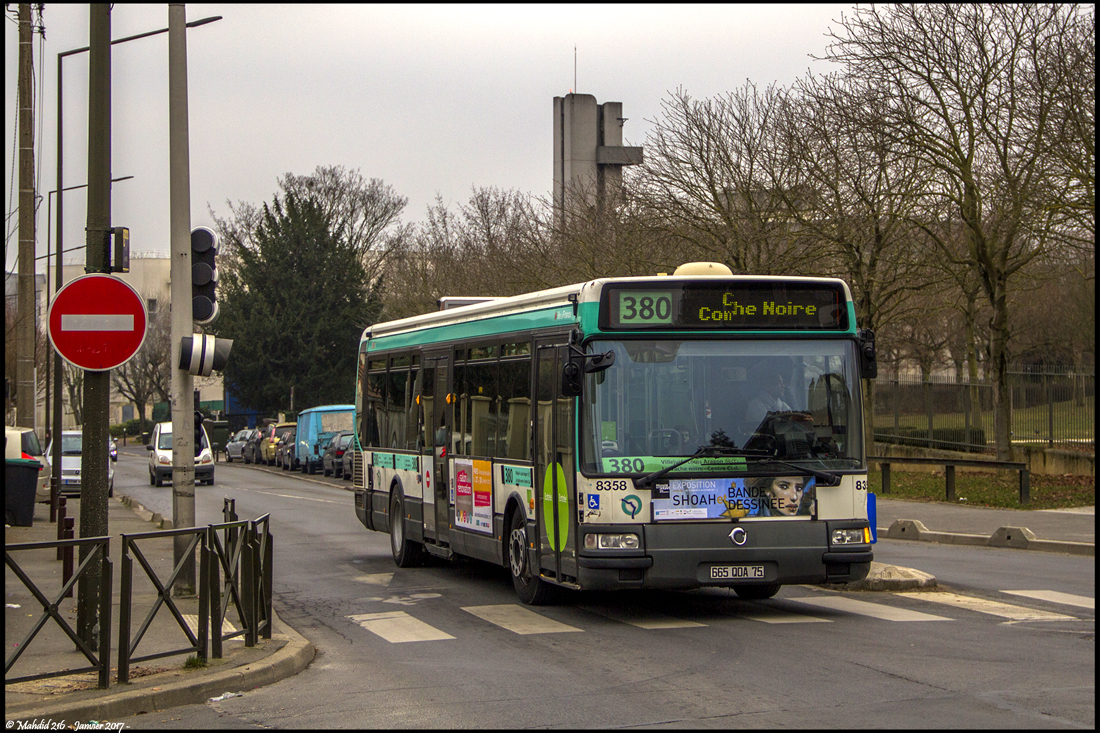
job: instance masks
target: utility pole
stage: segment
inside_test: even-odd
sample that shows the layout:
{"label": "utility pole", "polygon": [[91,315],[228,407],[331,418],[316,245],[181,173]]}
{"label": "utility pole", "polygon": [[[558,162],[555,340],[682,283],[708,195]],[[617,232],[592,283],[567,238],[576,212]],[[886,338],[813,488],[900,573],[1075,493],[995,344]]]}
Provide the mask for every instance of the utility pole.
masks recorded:
{"label": "utility pole", "polygon": [[20,4],[18,8],[19,43],[18,113],[19,127],[19,196],[18,293],[15,341],[16,351],[16,424],[20,427],[35,428],[36,408],[35,377],[36,307],[35,278],[35,200],[33,134],[34,121],[32,85],[33,65],[31,9],[30,4]]}
{"label": "utility pole", "polygon": [[[88,192],[86,236],[86,273],[108,273],[106,240],[110,226],[111,198],[111,61],[110,5],[101,3],[90,5],[89,110],[88,147]],[[81,463],[80,538],[99,537],[108,534],[107,512],[108,438],[110,371],[85,370],[83,378],[83,400],[84,418]],[[78,601],[78,627],[81,637],[95,649],[99,635],[99,579],[103,568],[101,563],[94,562],[90,572],[81,577]],[[81,546],[81,562],[94,548]]]}
{"label": "utility pole", "polygon": [[[171,347],[171,400],[173,443],[173,522],[175,528],[195,527],[194,409],[193,376],[188,370],[179,368],[182,338],[193,334],[191,295],[191,278],[189,156],[187,90],[186,17],[184,4],[169,3],[169,133],[170,155]],[[192,595],[196,590],[194,556],[192,552],[181,569],[175,588],[178,595]],[[176,565],[185,559],[188,537],[175,537],[174,558]]]}

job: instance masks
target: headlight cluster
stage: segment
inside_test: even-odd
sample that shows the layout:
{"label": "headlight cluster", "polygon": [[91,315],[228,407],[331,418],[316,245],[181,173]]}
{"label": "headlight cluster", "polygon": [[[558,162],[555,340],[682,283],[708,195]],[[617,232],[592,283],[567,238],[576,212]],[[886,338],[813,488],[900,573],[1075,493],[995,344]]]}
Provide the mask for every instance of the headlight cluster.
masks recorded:
{"label": "headlight cluster", "polygon": [[833,529],[831,536],[831,542],[833,545],[856,544],[869,544],[871,540],[869,528],[851,528],[849,529]]}
{"label": "headlight cluster", "polygon": [[637,549],[641,546],[638,535],[630,533],[618,534],[600,534],[590,533],[585,535],[584,544],[586,549]]}

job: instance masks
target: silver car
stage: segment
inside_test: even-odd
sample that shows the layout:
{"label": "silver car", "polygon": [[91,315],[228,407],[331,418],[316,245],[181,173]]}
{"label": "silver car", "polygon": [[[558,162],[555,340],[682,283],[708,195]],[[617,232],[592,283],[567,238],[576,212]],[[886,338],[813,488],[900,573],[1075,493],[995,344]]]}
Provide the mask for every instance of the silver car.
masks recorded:
{"label": "silver car", "polygon": [[[61,478],[60,495],[67,496],[79,496],[81,492],[81,461],[83,441],[82,430],[62,430],[61,439]],[[108,446],[111,460],[108,461],[108,496],[113,498],[114,468],[114,463],[117,459],[117,452],[111,452],[111,440]],[[52,440],[46,454],[52,455],[53,448]]]}

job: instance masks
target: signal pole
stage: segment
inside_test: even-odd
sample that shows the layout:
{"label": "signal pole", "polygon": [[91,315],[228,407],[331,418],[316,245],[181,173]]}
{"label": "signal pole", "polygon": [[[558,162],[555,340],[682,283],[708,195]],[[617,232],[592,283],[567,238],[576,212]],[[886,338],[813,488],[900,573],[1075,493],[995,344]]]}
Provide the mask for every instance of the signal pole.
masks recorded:
{"label": "signal pole", "polygon": [[[173,523],[175,528],[195,527],[195,468],[193,376],[189,371],[179,368],[182,339],[193,335],[191,296],[190,208],[186,35],[185,4],[169,3],[169,83],[171,310],[171,398],[173,445]],[[190,595],[196,592],[194,556],[193,552],[182,568],[175,587],[178,595]],[[187,553],[188,537],[175,537],[174,559],[177,566]]]}

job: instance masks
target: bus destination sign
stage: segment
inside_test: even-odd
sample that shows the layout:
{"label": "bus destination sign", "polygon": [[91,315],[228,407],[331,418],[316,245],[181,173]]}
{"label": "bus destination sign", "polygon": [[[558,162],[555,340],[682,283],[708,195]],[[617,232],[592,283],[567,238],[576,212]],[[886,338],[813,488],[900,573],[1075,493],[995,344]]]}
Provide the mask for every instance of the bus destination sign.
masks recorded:
{"label": "bus destination sign", "polygon": [[839,283],[780,283],[743,281],[720,283],[635,283],[610,285],[605,290],[601,304],[601,327],[619,330],[699,329],[704,330],[848,330],[848,316],[844,291]]}

